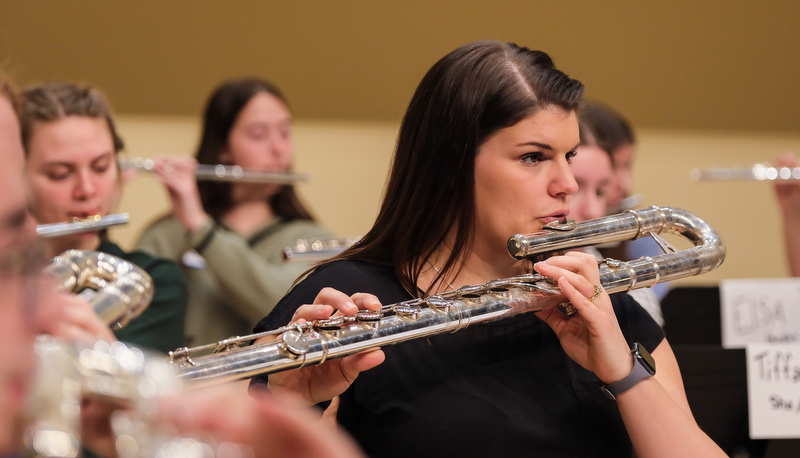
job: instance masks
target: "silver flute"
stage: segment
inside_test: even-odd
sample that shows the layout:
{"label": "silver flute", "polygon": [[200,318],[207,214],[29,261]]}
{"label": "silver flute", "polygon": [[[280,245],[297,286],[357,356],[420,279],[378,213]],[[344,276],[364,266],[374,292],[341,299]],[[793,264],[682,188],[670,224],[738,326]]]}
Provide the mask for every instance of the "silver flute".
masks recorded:
{"label": "silver flute", "polygon": [[128,212],[127,213],[113,214],[101,217],[97,215],[86,218],[74,218],[72,222],[68,222],[37,225],[36,230],[37,236],[43,238],[51,238],[90,232],[97,232],[114,226],[127,224],[130,219]]}
{"label": "silver flute", "polygon": [[[494,280],[482,285],[464,287],[432,296],[384,306],[378,311],[361,310],[354,316],[339,316],[326,320],[286,326],[270,331],[243,337],[235,337],[193,349],[183,348],[170,353],[170,360],[177,365],[181,377],[198,385],[209,385],[318,364],[365,350],[447,332],[455,332],[471,324],[508,317],[521,312],[537,311],[565,304],[565,297],[552,279],[536,274],[528,274],[516,277]],[[677,251],[664,242],[665,254],[626,262],[607,259],[600,263],[600,282],[609,294],[653,285],[659,282],[705,273],[718,267],[725,258],[725,246],[719,234],[700,218],[686,211],[670,207],[649,207],[580,223],[569,222],[554,224],[535,234],[514,236],[508,242],[510,254],[518,258],[605,242],[628,240],[664,232],[680,234],[690,240],[695,246],[685,250]],[[252,340],[269,335],[276,336],[276,341],[241,347]],[[215,354],[192,355],[215,349]]]}
{"label": "silver flute", "polygon": [[758,163],[750,167],[718,168],[695,168],[690,171],[690,178],[694,181],[793,181],[800,180],[800,167],[778,167],[767,164]]}
{"label": "silver flute", "polygon": [[300,261],[311,262],[321,261],[332,257],[339,254],[351,246],[358,241],[361,237],[345,237],[343,238],[320,238],[298,239],[294,246],[284,248],[283,253],[283,258],[285,262],[296,262]]}
{"label": "silver flute", "polygon": [[[308,181],[309,177],[308,173],[278,172],[269,172],[245,169],[236,165],[231,166],[220,164],[198,164],[195,173],[196,179],[202,181],[209,181],[255,183],[291,184]],[[151,159],[138,157],[131,158],[119,157],[120,168],[131,168],[143,171],[152,172],[156,163]]]}

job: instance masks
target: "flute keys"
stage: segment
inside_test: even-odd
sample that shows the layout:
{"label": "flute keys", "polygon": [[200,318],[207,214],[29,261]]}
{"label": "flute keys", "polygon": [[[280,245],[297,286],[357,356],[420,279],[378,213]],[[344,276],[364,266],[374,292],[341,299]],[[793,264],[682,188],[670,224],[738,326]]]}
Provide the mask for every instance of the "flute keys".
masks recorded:
{"label": "flute keys", "polygon": [[433,295],[429,297],[425,300],[426,304],[431,307],[441,311],[447,311],[452,304],[452,301],[446,299],[440,296]]}
{"label": "flute keys", "polygon": [[345,323],[345,316],[338,316],[328,319],[324,320],[320,320],[315,324],[315,328],[321,330],[336,330],[341,328]]}
{"label": "flute keys", "polygon": [[279,336],[278,339],[283,349],[295,355],[305,355],[310,349],[308,341],[303,338],[303,333],[297,330],[288,330]]}
{"label": "flute keys", "polygon": [[383,314],[380,310],[359,310],[356,315],[356,319],[359,321],[368,322],[378,321],[382,318]]}
{"label": "flute keys", "polygon": [[416,319],[421,311],[421,307],[414,305],[405,305],[399,304],[392,308],[393,312],[398,316],[412,318]]}

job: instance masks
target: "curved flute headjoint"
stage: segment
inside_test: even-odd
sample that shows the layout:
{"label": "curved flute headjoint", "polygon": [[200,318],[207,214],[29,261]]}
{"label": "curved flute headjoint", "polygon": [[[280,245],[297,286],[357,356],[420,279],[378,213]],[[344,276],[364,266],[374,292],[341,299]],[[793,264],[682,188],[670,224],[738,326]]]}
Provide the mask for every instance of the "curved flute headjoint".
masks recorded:
{"label": "curved flute headjoint", "polygon": [[[194,360],[197,365],[178,367],[182,378],[200,386],[247,378],[259,374],[269,374],[342,357],[369,349],[396,344],[417,338],[457,331],[473,324],[501,319],[519,313],[536,311],[558,306],[567,299],[552,279],[536,274],[526,274],[509,278],[492,280],[482,285],[466,286],[425,298],[413,299],[393,304],[383,305],[380,311],[361,311],[354,318],[286,326],[258,335],[249,336],[250,340],[266,335],[284,334],[278,338],[281,342],[261,343],[225,354],[200,356]],[[520,235],[520,246],[530,247],[532,253],[559,251],[567,248],[630,239],[646,234],[663,232],[683,235],[694,243],[694,247],[682,251],[628,261],[605,260],[601,266],[599,283],[606,292],[612,293],[650,286],[659,282],[702,274],[719,266],[725,258],[725,245],[715,230],[691,213],[671,207],[650,208],[579,223],[575,229],[567,232],[545,231],[529,240]]]}

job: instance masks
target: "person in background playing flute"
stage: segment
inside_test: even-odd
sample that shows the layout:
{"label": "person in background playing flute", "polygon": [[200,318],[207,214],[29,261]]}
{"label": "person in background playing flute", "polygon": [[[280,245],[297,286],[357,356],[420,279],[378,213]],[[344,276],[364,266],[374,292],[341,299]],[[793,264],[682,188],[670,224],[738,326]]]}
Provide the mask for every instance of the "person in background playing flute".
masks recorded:
{"label": "person in background playing flute", "polygon": [[179,262],[186,276],[189,293],[187,334],[192,345],[209,344],[232,336],[249,334],[254,324],[271,310],[300,274],[310,267],[310,262],[284,263],[282,250],[302,238],[331,238],[331,234],[316,223],[297,195],[292,185],[206,181],[198,182],[195,178],[196,163],[236,165],[257,171],[283,172],[289,169],[293,160],[292,116],[288,103],[280,90],[269,82],[253,78],[225,81],[212,93],[205,110],[202,134],[196,157],[162,157],[155,160],[154,172],[167,187],[172,205],[172,214],[160,218],[145,230],[137,244],[138,249]]}
{"label": "person in background playing flute", "polygon": [[[0,272],[0,312],[3,318],[0,322],[0,456],[19,456],[24,426],[24,408],[36,364],[33,342],[38,334],[49,334],[67,341],[90,343],[100,338],[111,342],[115,337],[86,302],[70,294],[54,293],[53,284],[40,275],[45,260],[35,240],[35,222],[28,211],[29,204],[24,175],[24,155],[18,116],[20,100],[11,80],[0,70],[0,160],[4,165],[0,170]],[[240,391],[218,389],[187,393],[160,406],[159,421],[171,425],[175,433],[208,434],[218,442],[235,442],[247,447],[254,457],[313,457],[346,458],[363,456],[348,436],[321,425],[311,413],[291,406],[268,395],[250,399]],[[112,438],[103,438],[110,447],[103,456],[115,456]]]}
{"label": "person in background playing flute", "polygon": [[[70,222],[75,218],[84,218],[96,215],[107,216],[114,208],[122,191],[117,157],[124,145],[117,133],[110,107],[102,93],[94,87],[70,83],[32,86],[24,90],[21,108],[22,137],[26,155],[26,180],[30,192],[31,212],[38,222],[44,224]],[[88,232],[46,239],[47,256],[55,256],[69,249],[93,250],[107,253],[130,262],[144,269],[153,279],[154,297],[147,309],[124,328],[114,332],[119,340],[167,353],[183,344],[186,301],[185,280],[177,265],[170,261],[154,257],[141,251],[126,252],[112,242],[101,232]]]}
{"label": "person in background playing flute", "polygon": [[[598,145],[591,125],[581,122],[581,145],[572,161],[572,171],[579,188],[570,201],[570,217],[578,222],[599,218],[608,214],[608,199],[609,189],[613,183],[613,167],[611,154],[603,149]],[[653,318],[663,328],[664,321],[659,300],[651,288],[640,288],[628,292]],[[582,249],[587,253],[591,253],[599,259],[603,258],[602,254],[594,247],[590,246]],[[579,119],[581,113],[579,108]]]}

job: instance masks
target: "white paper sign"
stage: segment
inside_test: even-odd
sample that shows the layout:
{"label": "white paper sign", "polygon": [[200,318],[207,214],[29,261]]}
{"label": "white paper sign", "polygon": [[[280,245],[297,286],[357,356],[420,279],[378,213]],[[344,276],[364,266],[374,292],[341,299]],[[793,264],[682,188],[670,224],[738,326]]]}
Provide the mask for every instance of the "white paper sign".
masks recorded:
{"label": "white paper sign", "polygon": [[753,343],[746,346],[748,382],[748,396],[750,437],[754,439],[785,438],[800,438],[800,344],[781,344]]}
{"label": "white paper sign", "polygon": [[749,279],[721,280],[720,285],[721,317],[722,329],[722,345],[726,348],[743,348],[750,342],[772,342],[781,343],[800,342],[800,278],[782,278],[780,279]]}

